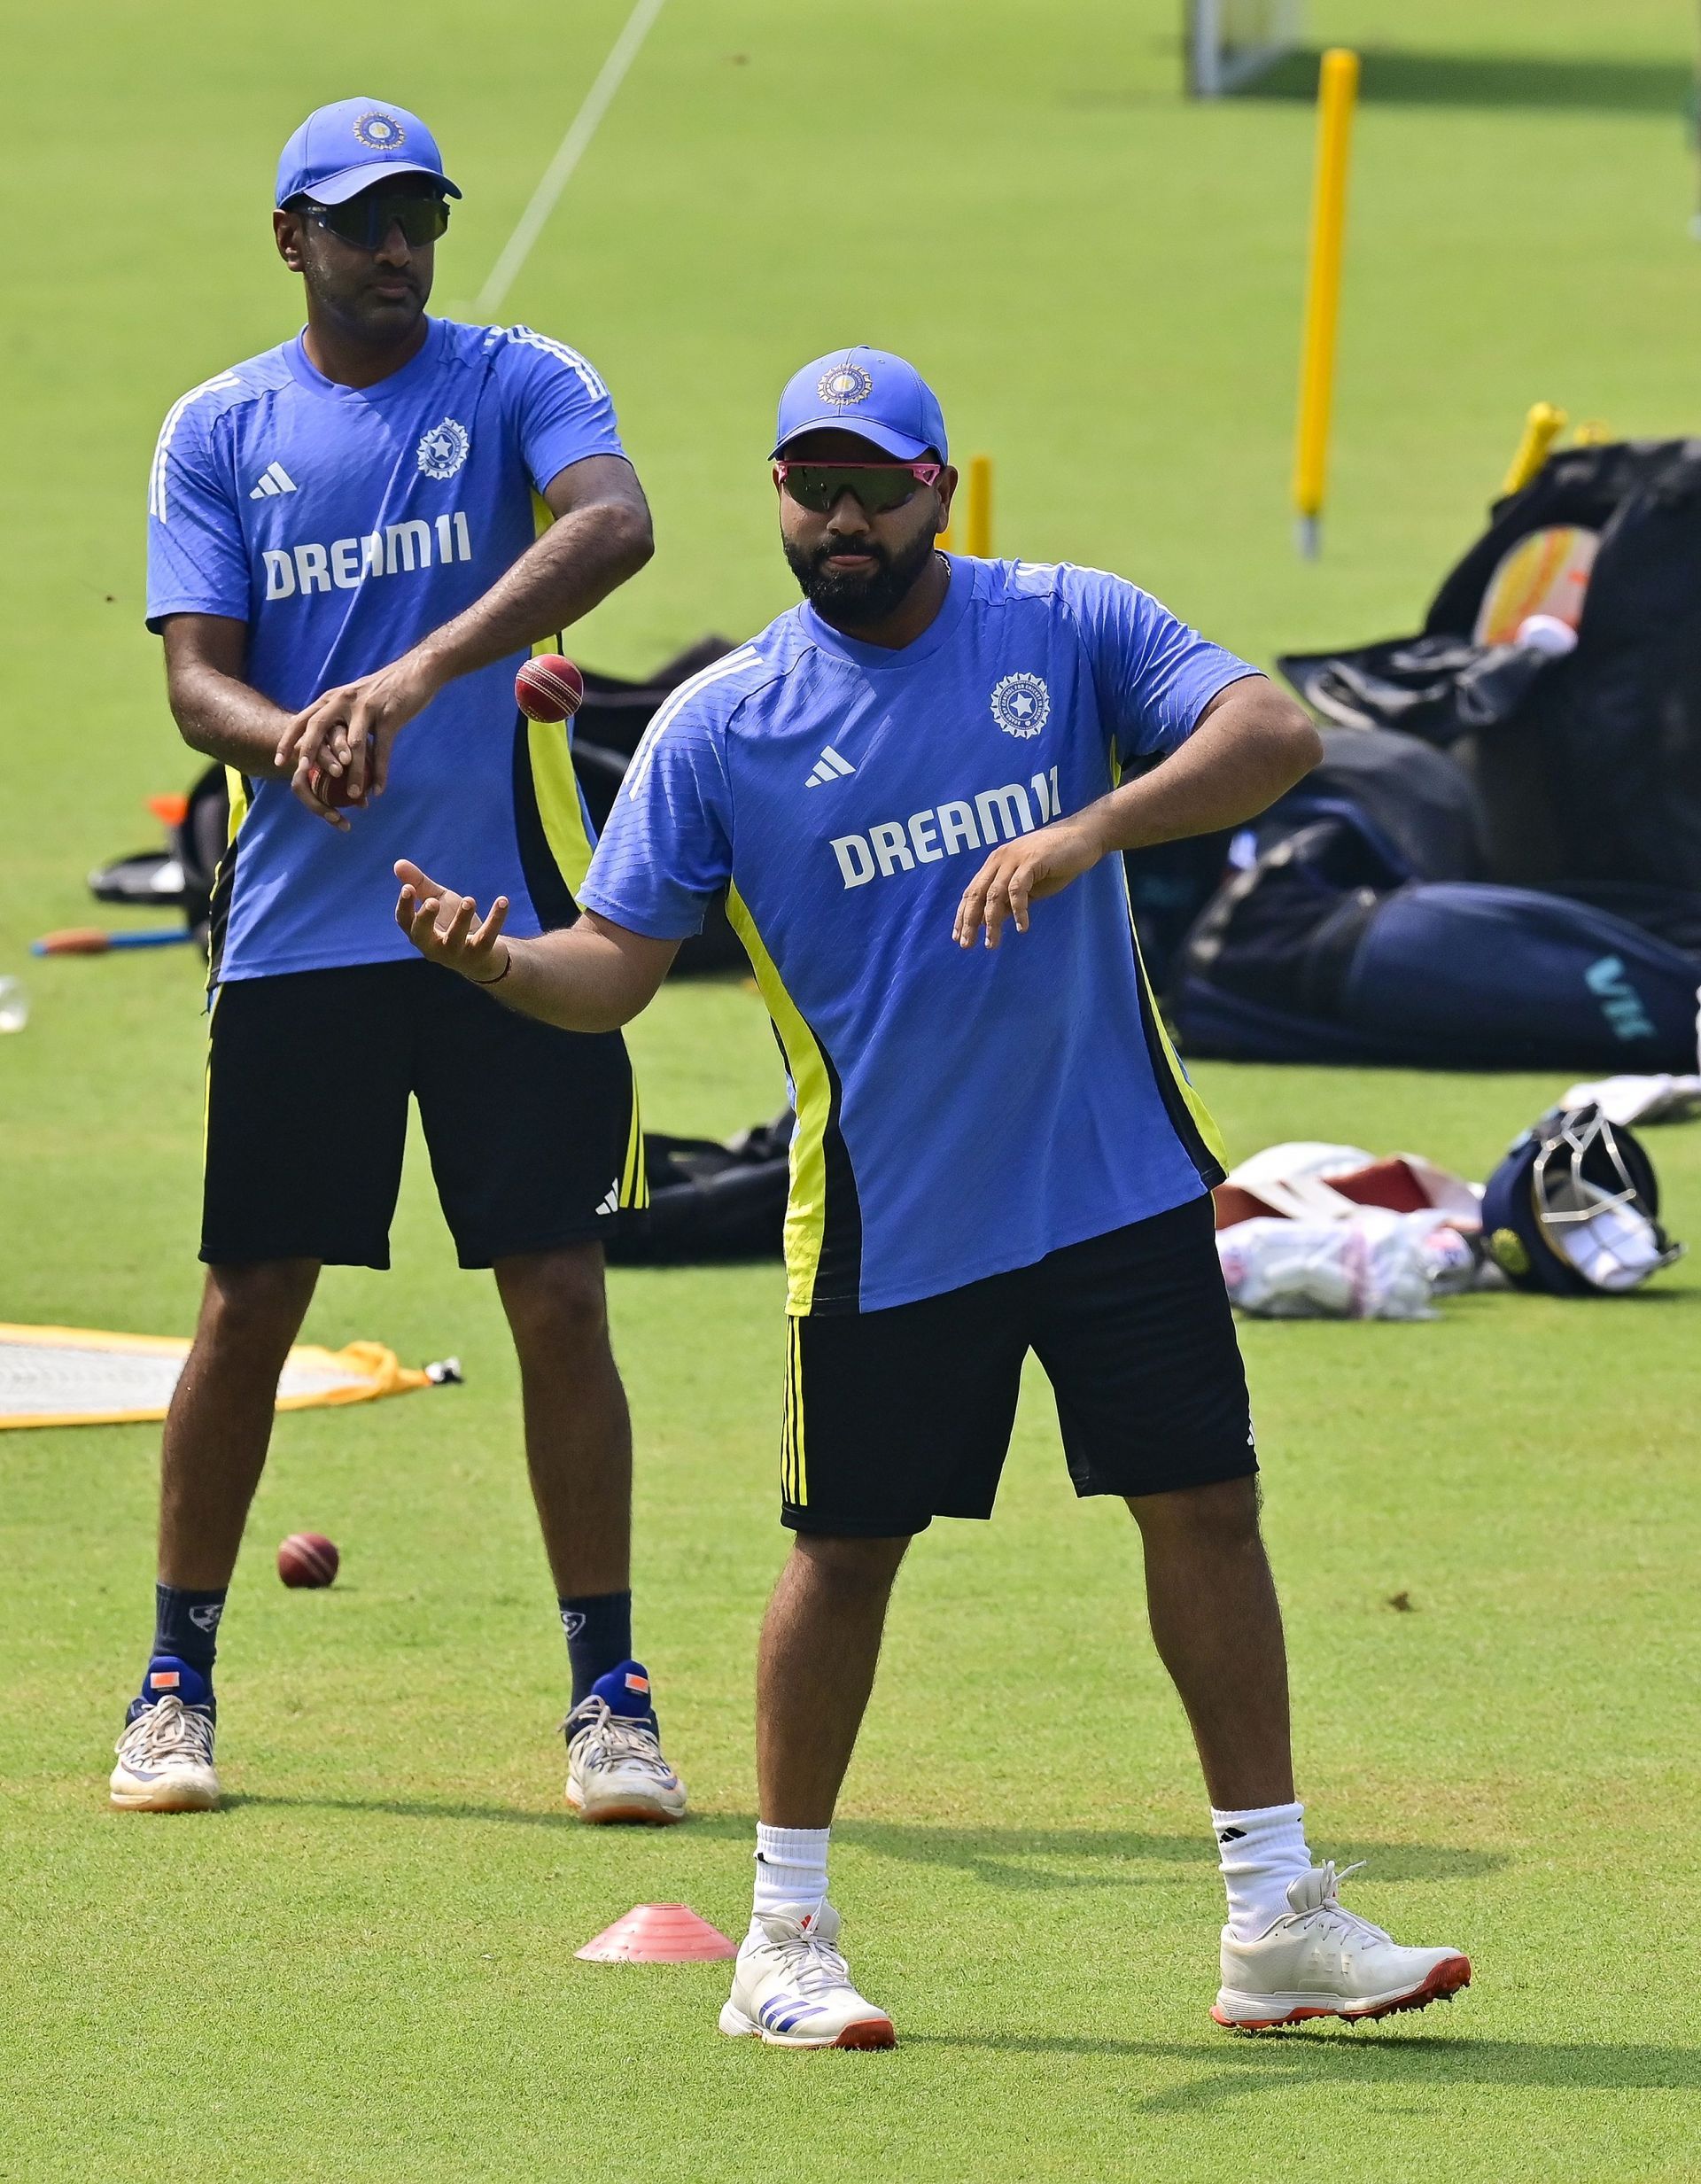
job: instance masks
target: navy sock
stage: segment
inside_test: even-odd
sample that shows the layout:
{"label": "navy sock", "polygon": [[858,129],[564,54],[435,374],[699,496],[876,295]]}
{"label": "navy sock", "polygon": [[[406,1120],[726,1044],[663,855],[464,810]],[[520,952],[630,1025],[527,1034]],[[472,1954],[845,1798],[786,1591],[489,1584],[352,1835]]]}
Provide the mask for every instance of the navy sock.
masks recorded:
{"label": "navy sock", "polygon": [[155,1631],[151,1651],[154,1657],[170,1656],[193,1666],[210,1679],[216,1652],[216,1636],[229,1589],[201,1590],[157,1583]]}
{"label": "navy sock", "polygon": [[571,1672],[571,1704],[576,1706],[586,1696],[598,1677],[632,1658],[632,1596],[630,1590],[594,1596],[561,1597],[558,1603],[566,1639]]}

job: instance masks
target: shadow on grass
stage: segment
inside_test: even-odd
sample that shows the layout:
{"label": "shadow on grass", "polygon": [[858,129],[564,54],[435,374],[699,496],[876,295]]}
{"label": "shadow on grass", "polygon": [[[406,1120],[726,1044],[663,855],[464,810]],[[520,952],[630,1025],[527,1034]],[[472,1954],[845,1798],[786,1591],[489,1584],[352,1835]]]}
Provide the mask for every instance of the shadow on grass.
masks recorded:
{"label": "shadow on grass", "polygon": [[[951,1866],[994,1887],[1028,1891],[1139,1885],[1146,1876],[1114,1869],[1143,1863],[1209,1868],[1213,1862],[1212,1846],[1202,1835],[1155,1833],[1115,1829],[967,1829],[851,1819],[835,1823],[835,1840],[912,1862]],[[1499,1853],[1433,1845],[1358,1842],[1328,1848],[1344,1863],[1360,1856],[1370,1861],[1375,1878],[1398,1881],[1480,1877],[1505,1861]],[[1062,1873],[1020,1861],[1037,1858],[1068,1861],[1083,1869]]]}
{"label": "shadow on grass", "polygon": [[1201,2074],[1153,2094],[1138,2104],[1147,2113],[1192,2114],[1212,2112],[1243,2096],[1340,2086],[1393,2092],[1444,2084],[1544,2089],[1701,2091],[1701,2049],[1651,2045],[1479,2040],[1446,2034],[1399,2033],[1343,2025],[1335,2032],[1295,2032],[1224,2038],[1215,2057],[1197,2044],[1067,2035],[904,2033],[905,2044],[1035,2056],[1069,2055],[1126,2062],[1208,2066]]}
{"label": "shadow on grass", "polygon": [[[998,1889],[1033,1891],[1140,1885],[1148,1877],[1122,1869],[1138,1864],[1208,1868],[1212,1846],[1200,1835],[1089,1829],[964,1828],[851,1818],[835,1823],[835,1841],[912,1863],[950,1867]],[[220,1810],[334,1811],[372,1814],[407,1820],[556,1829],[581,1825],[565,1807],[549,1812],[466,1801],[237,1792],[226,1796]],[[1358,1841],[1329,1847],[1343,1861],[1365,1857],[1376,1879],[1401,1881],[1480,1877],[1506,1862],[1499,1853],[1435,1845]],[[686,1823],[694,1838],[747,1841],[756,1823],[753,1814],[719,1812],[690,1815]],[[1054,1859],[1079,1869],[1065,1873],[1026,1861]]]}
{"label": "shadow on grass", "polygon": [[576,1815],[563,1804],[558,1810],[535,1811],[523,1807],[441,1799],[321,1795],[284,1795],[258,1792],[226,1792],[217,1810],[221,1815],[248,1808],[268,1811],[345,1812],[416,1821],[506,1825],[552,1829],[580,1826]]}
{"label": "shadow on grass", "polygon": [[[1638,59],[1602,54],[1449,53],[1371,48],[1362,53],[1361,97],[1381,104],[1680,114],[1694,98],[1694,78],[1682,58]],[[1320,57],[1314,51],[1291,54],[1235,96],[1250,100],[1315,100]]]}

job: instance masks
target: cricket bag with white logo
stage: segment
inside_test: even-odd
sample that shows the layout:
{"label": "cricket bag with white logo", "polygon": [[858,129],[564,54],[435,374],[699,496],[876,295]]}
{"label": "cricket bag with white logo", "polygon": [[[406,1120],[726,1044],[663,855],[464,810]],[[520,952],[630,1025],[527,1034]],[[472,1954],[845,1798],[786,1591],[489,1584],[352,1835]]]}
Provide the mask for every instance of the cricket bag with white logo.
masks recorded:
{"label": "cricket bag with white logo", "polygon": [[[1322,820],[1278,843],[1222,890],[1187,937],[1167,1010],[1188,1053],[1249,1060],[1403,1063],[1424,1067],[1682,1071],[1695,1067],[1701,957],[1629,917],[1565,896],[1480,883],[1411,882],[1353,821]],[[1686,931],[1701,899],[1659,896],[1668,930]]]}

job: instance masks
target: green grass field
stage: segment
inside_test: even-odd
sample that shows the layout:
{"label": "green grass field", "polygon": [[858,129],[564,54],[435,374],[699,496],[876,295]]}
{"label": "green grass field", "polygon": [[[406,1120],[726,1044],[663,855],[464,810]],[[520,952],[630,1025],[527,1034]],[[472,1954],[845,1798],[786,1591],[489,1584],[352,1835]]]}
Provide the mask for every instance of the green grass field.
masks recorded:
{"label": "green grass field", "polygon": [[[465,1387],[281,1422],[225,1631],[221,1815],[163,1823],[105,1811],[107,1752],[149,1629],[154,1428],[0,1436],[0,1613],[12,1698],[0,1716],[0,2178],[79,2179],[150,2169],[242,2179],[941,2180],[1687,2180],[1701,2173],[1697,1768],[1696,1263],[1621,1305],[1472,1298],[1425,1326],[1252,1326],[1246,1333],[1293,1661],[1304,1792],[1320,1852],[1370,1861],[1353,1900],[1404,1932],[1469,1948],[1478,1984],[1455,2008],[1373,2030],[1235,2041],[1208,2025],[1220,1897],[1183,1721],[1147,1646],[1130,1526],[1068,1496],[1040,1386],[1030,1387],[996,1524],[936,1527],[913,1558],[837,1839],[835,1885],[864,1984],[899,2017],[897,2054],[787,2057],[716,2040],[722,1970],[589,1967],[572,1950],[635,1900],[680,1899],[734,1931],[748,1906],[753,1637],[778,1561],[779,1270],[616,1275],[612,1302],[640,1436],[640,1628],[696,1819],[664,1837],[577,1832],[559,1806],[564,1662],[519,1459],[517,1378],[489,1284],[455,1271],[421,1163],[410,1167],[392,1275],[328,1275],[306,1332],[465,1360]],[[1251,655],[1409,629],[1497,482],[1527,403],[1543,396],[1630,432],[1700,430],[1701,256],[1687,237],[1685,11],[1657,1],[1312,0],[1313,32],[1366,49],[1327,558],[1305,569],[1289,548],[1285,488],[1311,124],[1299,70],[1209,112],[1180,102],[1171,0],[875,0],[848,12],[771,0],[673,0],[507,308],[579,343],[609,376],[658,516],[659,558],[574,641],[592,664],[637,670],[711,627],[739,635],[788,602],[760,463],[773,392],[796,361],[849,338],[908,348],[942,386],[958,446],[998,456],[1001,547],[1122,569]],[[366,89],[429,114],[469,195],[439,258],[439,303],[474,295],[626,12],[625,0],[295,17],[91,3],[13,24],[12,306],[0,336],[12,509],[0,627],[8,758],[0,821],[0,971],[27,977],[35,1018],[0,1046],[0,1317],[183,1333],[194,1310],[201,1021],[187,955],[30,964],[29,934],[89,917],[82,874],[151,834],[139,798],[188,781],[142,619],[144,476],[160,414],[183,388],[295,326],[265,222],[276,146],[311,104]],[[1411,1147],[1480,1175],[1559,1081],[1213,1068],[1200,1074],[1238,1154],[1293,1134]],[[733,982],[669,990],[634,1036],[652,1122],[719,1132],[769,1115],[781,1094],[759,1006]],[[276,1539],[310,1526],[343,1543],[346,1576],[326,1595],[286,1594],[269,1572]],[[1701,1127],[1652,1137],[1677,1233],[1701,1237]]]}

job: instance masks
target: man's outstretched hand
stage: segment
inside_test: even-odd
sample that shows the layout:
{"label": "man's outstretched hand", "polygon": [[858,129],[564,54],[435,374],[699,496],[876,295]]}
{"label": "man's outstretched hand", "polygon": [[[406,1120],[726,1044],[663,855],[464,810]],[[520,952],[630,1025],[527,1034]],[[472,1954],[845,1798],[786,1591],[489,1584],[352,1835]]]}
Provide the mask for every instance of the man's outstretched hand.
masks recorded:
{"label": "man's outstretched hand", "polygon": [[507,975],[511,959],[509,943],[501,937],[509,907],[508,898],[500,896],[481,921],[474,898],[460,895],[428,877],[414,864],[401,859],[392,868],[402,884],[396,908],[396,921],[416,948],[428,960],[446,966],[478,984],[493,984]]}
{"label": "man's outstretched hand", "polygon": [[983,864],[960,899],[952,936],[961,948],[973,948],[983,928],[987,947],[997,949],[1005,921],[1013,921],[1018,933],[1028,931],[1029,903],[1057,893],[1099,861],[1107,846],[1084,813],[1052,823],[1001,845]]}

